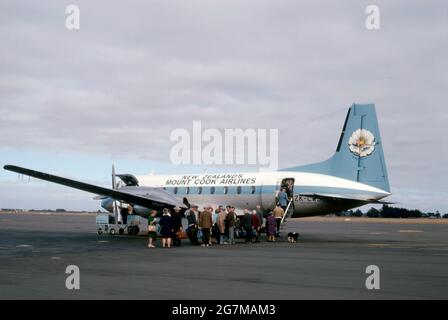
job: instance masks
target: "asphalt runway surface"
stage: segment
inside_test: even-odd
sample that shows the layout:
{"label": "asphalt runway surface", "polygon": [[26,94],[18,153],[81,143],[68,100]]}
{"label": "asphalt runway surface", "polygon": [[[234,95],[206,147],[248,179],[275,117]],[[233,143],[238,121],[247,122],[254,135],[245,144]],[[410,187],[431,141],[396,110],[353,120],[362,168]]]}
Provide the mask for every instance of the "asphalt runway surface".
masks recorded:
{"label": "asphalt runway surface", "polygon": [[[364,218],[320,218],[290,219],[284,227],[283,234],[289,231],[297,231],[301,234],[298,243],[287,243],[284,238],[275,243],[244,244],[241,240],[235,245],[218,245],[206,248],[189,246],[186,240],[181,247],[148,249],[146,237],[96,235],[95,215],[52,214],[7,214],[1,213],[0,218],[0,299],[275,299],[448,299],[448,223],[440,220],[379,220]],[[80,270],[80,290],[66,290],[65,283],[67,275],[65,271],[68,265],[77,265]],[[367,265],[377,265],[380,271],[380,290],[366,290]]]}

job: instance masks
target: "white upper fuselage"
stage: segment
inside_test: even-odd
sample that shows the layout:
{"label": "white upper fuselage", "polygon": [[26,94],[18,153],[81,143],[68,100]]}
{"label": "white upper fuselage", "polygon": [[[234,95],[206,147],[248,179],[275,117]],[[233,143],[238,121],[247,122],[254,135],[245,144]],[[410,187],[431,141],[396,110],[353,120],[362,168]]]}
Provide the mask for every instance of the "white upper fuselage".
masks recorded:
{"label": "white upper fuselage", "polygon": [[[275,197],[283,179],[288,178],[294,179],[294,216],[301,216],[320,215],[356,207],[363,204],[363,202],[375,201],[390,195],[390,193],[362,183],[327,175],[304,172],[275,171],[271,172],[218,173],[212,173],[177,175],[150,175],[137,177],[141,187],[161,187],[181,198],[186,198],[190,204],[195,204],[201,207],[205,205],[211,205],[215,207],[219,205],[232,205],[241,210],[245,208],[253,209],[259,204],[265,209],[272,209],[275,205]],[[325,198],[314,197],[311,195],[325,195]]]}

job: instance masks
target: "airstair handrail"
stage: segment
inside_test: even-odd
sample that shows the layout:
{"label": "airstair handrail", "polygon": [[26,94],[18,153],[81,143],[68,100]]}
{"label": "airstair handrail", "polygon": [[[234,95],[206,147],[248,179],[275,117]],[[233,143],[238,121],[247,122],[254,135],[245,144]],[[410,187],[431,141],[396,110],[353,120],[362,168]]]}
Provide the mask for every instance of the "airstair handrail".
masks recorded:
{"label": "airstair handrail", "polygon": [[286,209],[282,218],[281,222],[282,224],[286,216],[289,211],[290,206],[293,200],[294,199],[291,199],[288,204]]}

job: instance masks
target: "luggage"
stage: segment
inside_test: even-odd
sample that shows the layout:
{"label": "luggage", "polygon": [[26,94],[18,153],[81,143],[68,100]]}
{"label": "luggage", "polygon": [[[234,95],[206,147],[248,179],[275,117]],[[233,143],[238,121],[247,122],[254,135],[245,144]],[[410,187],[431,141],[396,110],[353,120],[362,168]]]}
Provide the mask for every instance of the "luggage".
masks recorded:
{"label": "luggage", "polygon": [[254,229],[252,229],[251,232],[252,237],[258,237],[258,234],[256,230]]}
{"label": "luggage", "polygon": [[236,229],[235,232],[237,237],[240,238],[245,238],[246,236],[246,231],[243,229]]}
{"label": "luggage", "polygon": [[178,230],[175,235],[177,237],[175,238],[182,239],[187,239],[187,235],[185,231],[183,230]]}

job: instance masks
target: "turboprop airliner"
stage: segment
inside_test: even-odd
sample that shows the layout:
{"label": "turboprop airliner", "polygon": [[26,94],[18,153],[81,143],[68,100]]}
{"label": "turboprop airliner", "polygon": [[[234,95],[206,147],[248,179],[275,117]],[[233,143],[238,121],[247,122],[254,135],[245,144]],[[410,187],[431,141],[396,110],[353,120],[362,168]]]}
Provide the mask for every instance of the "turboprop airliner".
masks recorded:
{"label": "turboprop airliner", "polygon": [[110,212],[115,212],[114,207],[118,201],[122,205],[132,206],[134,214],[146,217],[151,209],[156,209],[180,207],[184,210],[192,204],[200,206],[209,205],[215,206],[232,204],[240,213],[244,208],[254,208],[259,204],[264,211],[275,207],[277,193],[280,188],[284,188],[290,199],[287,210],[294,217],[301,217],[328,214],[361,206],[370,203],[385,203],[380,201],[391,194],[375,108],[374,104],[353,104],[348,110],[335,152],[332,157],[322,162],[282,169],[273,172],[196,174],[135,176],[131,174],[115,174],[114,168],[112,174],[112,188],[107,188],[12,165],[5,165],[3,169],[97,194],[96,199],[101,200],[101,206]]}

